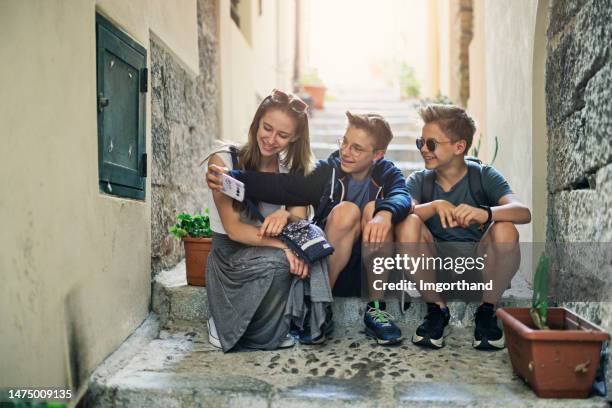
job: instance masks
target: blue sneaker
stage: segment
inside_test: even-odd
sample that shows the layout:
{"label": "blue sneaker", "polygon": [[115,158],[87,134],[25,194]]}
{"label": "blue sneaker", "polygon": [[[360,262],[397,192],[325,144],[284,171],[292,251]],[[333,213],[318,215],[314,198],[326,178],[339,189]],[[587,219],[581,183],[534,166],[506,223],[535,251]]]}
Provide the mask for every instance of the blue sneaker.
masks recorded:
{"label": "blue sneaker", "polygon": [[393,321],[393,317],[388,313],[380,308],[380,303],[377,301],[373,301],[366,306],[366,310],[364,315],[365,331],[367,337],[375,339],[378,344],[385,345],[395,344],[401,342],[402,338],[401,331]]}

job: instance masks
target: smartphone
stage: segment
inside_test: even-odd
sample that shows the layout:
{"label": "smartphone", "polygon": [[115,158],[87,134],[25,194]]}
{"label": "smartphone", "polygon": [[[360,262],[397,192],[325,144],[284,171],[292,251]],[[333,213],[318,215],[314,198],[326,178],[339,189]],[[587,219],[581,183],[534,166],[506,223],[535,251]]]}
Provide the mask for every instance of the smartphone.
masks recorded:
{"label": "smartphone", "polygon": [[225,194],[234,199],[241,202],[244,200],[244,184],[240,181],[226,174],[222,173],[220,176],[222,180],[222,187],[220,191]]}

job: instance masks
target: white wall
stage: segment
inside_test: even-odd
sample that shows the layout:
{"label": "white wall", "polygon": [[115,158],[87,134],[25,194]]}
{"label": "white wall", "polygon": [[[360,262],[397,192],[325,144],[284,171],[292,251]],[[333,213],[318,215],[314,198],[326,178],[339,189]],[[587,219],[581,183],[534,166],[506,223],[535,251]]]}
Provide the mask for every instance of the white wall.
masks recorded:
{"label": "white wall", "polygon": [[[78,359],[81,381],[138,326],[148,312],[150,299],[151,229],[150,181],[145,202],[107,196],[99,192],[96,87],[95,2],[79,0],[0,1],[0,77],[3,81],[0,102],[0,221],[3,227],[0,233],[0,279],[0,318],[2,333],[0,337],[0,387],[52,386],[65,388],[73,385],[69,371],[70,354]],[[183,0],[171,6],[160,0],[125,2],[114,0],[101,0],[98,4],[101,11],[148,49],[151,29],[195,75],[198,70],[196,0]],[[150,121],[150,98],[147,94],[147,152],[151,152]]]}
{"label": "white wall", "polygon": [[[494,164],[508,180],[514,191],[523,202],[531,208],[532,204],[532,83],[534,33],[535,27],[537,2],[530,0],[514,0],[510,2],[485,2],[485,30],[486,52],[485,56],[486,78],[486,125],[488,133],[485,137],[489,153],[493,151],[494,136],[498,136],[500,143],[500,151]],[[521,241],[532,242],[532,224],[520,226]]]}
{"label": "white wall", "polygon": [[535,23],[532,84],[532,109],[533,113],[532,128],[533,151],[532,156],[533,178],[532,199],[533,207],[532,211],[533,237],[533,242],[546,242],[548,188],[547,190],[547,169],[548,165],[547,154],[548,142],[546,120],[545,69],[547,54],[547,32],[549,16],[549,0],[538,0],[536,24]]}
{"label": "white wall", "polygon": [[259,15],[257,1],[249,2],[252,33],[249,42],[230,17],[230,0],[219,0],[220,54],[220,66],[222,110],[222,138],[237,141],[246,141],[248,129],[258,104],[258,99],[267,96],[274,87],[292,92],[292,83],[295,36],[295,5],[294,1],[270,0],[263,0],[262,5],[263,14]]}
{"label": "white wall", "polygon": [[[478,126],[477,136],[482,136],[480,157],[486,162],[490,162],[493,156],[495,135],[498,137],[500,147],[494,166],[502,172],[521,201],[533,209],[533,187],[534,183],[532,161],[535,149],[532,138],[532,128],[534,117],[532,98],[534,83],[533,78],[534,38],[537,2],[532,0],[518,0],[511,2],[492,2],[484,0],[475,0],[473,4],[473,37],[470,47],[470,97],[468,101],[468,111],[476,119]],[[522,242],[532,242],[535,223],[519,226]],[[543,77],[539,84],[543,87]]]}

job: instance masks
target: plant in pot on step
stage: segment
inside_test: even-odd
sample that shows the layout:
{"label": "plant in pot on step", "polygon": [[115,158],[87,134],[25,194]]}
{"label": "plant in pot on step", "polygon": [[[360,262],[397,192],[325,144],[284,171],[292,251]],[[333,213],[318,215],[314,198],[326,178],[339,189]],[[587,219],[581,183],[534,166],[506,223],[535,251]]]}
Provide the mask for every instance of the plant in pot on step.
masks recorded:
{"label": "plant in pot on step", "polygon": [[300,77],[298,82],[302,92],[306,93],[313,99],[314,103],[316,109],[323,109],[324,105],[325,95],[327,89],[324,85],[320,77],[316,68],[309,68],[304,71]]}
{"label": "plant in pot on step", "polygon": [[609,334],[594,324],[575,314],[566,308],[548,307],[549,277],[549,258],[543,254],[540,258],[534,275],[532,308],[508,308],[498,309],[497,314],[502,321],[509,355],[514,372],[530,385],[539,398],[588,398],[599,364],[603,342],[610,339]]}
{"label": "plant in pot on step", "polygon": [[205,271],[207,258],[211,249],[212,241],[211,237],[212,235],[208,213],[208,209],[204,209],[204,214],[191,215],[186,213],[182,213],[177,216],[177,223],[169,229],[170,233],[177,238],[182,240],[185,249],[187,281],[189,285],[201,286],[205,286]]}

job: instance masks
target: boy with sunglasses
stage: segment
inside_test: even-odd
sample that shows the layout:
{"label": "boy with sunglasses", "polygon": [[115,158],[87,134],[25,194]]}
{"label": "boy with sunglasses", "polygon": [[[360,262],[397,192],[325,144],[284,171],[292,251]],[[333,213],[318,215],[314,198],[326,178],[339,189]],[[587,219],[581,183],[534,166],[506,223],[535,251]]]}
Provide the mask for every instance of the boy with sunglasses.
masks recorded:
{"label": "boy with sunglasses", "polygon": [[[229,175],[245,183],[245,194],[254,200],[289,205],[313,205],[315,209],[314,221],[325,230],[327,238],[336,251],[329,257],[329,272],[330,284],[336,295],[360,295],[361,267],[360,242],[377,244],[385,242],[393,242],[401,223],[411,211],[412,201],[407,190],[403,174],[393,163],[384,159],[385,152],[393,136],[389,124],[381,115],[371,113],[358,115],[347,112],[348,124],[345,135],[338,140],[339,150],[333,153],[325,160],[319,160],[312,172],[306,176],[252,172],[232,171]],[[382,293],[370,290],[370,299],[364,315],[366,334],[381,344],[392,344],[401,341],[401,331],[386,311]],[[214,174],[225,170],[211,167],[207,175],[208,186],[213,190],[220,187],[219,178]],[[299,340],[305,343],[318,343],[320,339],[310,339],[306,337]]]}
{"label": "boy with sunglasses", "polygon": [[[407,179],[407,187],[415,202],[414,213],[408,216],[401,242],[420,244],[419,248],[431,248],[418,253],[430,251],[429,256],[435,256],[436,248],[449,247],[438,244],[451,242],[474,243],[471,247],[481,252],[486,248],[483,276],[484,283],[492,279],[494,289],[483,293],[481,304],[476,311],[473,346],[478,349],[500,349],[504,347],[504,339],[495,316],[495,305],[518,268],[520,261],[518,246],[519,233],[514,225],[529,223],[531,218],[530,210],[519,201],[502,175],[491,166],[485,166],[465,157],[471,145],[475,131],[475,122],[461,107],[449,105],[430,105],[422,108],[419,113],[423,120],[422,138],[416,141],[425,163],[425,169],[414,173]],[[445,302],[440,295],[433,291],[428,293],[421,293],[427,302],[428,311],[424,321],[417,329],[412,339],[414,344],[436,348],[444,347],[444,337],[448,332],[449,312]],[[417,271],[417,276],[429,282],[436,282],[435,271],[422,270]]]}

